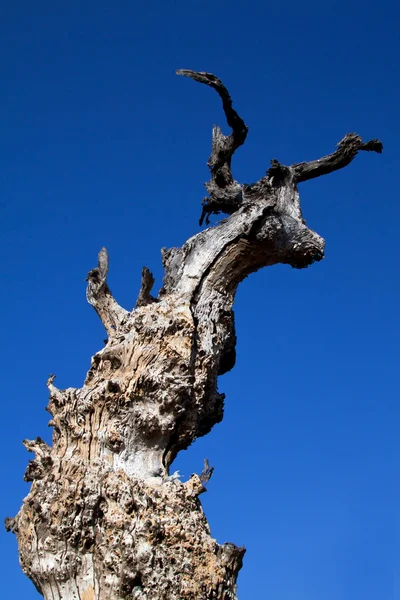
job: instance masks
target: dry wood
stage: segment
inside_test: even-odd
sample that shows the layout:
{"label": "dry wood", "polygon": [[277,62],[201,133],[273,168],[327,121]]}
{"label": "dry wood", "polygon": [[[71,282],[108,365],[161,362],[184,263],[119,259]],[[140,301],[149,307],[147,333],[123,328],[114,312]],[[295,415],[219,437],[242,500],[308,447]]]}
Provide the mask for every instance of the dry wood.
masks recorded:
{"label": "dry wood", "polygon": [[220,545],[212,538],[198,498],[213,472],[206,460],[202,475],[193,475],[186,483],[168,472],[177,453],[208,432],[223,416],[224,395],[218,392],[217,377],[234,367],[236,339],[232,307],[236,288],[243,278],[260,268],[281,262],[302,269],[323,258],[325,240],[307,227],[301,212],[297,183],[347,166],[360,150],[381,152],[382,144],[376,140],[365,143],[353,133],[346,136],[333,154],[311,162],[285,166],[274,159],[266,175],[252,185],[240,185],[231,174],[231,159],[235,150],[246,140],[247,128],[232,106],[230,95],[220,80],[211,74],[183,70],[177,72],[214,88],[220,96],[231,134],[225,137],[219,128],[214,128],[210,168],[209,197],[203,203],[202,221],[212,213],[227,212],[230,217],[190,238],[182,247],[163,250],[164,284],[157,297],[150,295],[154,280],[147,268],[143,269],[140,293],[135,310],[124,310],[113,297],[107,283],[108,255],[104,247],[99,253],[98,266],[88,273],[87,299],[101,318],[108,335],[107,343],[93,358],[82,389],[57,390],[51,375],[48,382],[54,441],[51,448],[40,439],[24,442],[28,450],[35,453],[24,477],[33,484],[16,518],[6,520],[6,527],[17,534],[22,568],[47,600],[119,600],[126,597],[144,600],[224,600],[236,598],[236,581],[245,550],[229,543]]}

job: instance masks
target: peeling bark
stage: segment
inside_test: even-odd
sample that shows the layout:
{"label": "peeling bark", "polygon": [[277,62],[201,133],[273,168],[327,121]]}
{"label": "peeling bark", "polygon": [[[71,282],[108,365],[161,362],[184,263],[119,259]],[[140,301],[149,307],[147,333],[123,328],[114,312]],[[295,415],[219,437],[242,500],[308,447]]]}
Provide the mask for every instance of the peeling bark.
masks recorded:
{"label": "peeling bark", "polygon": [[333,154],[314,161],[284,167],[275,158],[265,176],[252,185],[241,185],[232,178],[231,157],[247,136],[247,127],[232,107],[230,95],[220,80],[211,74],[182,70],[177,72],[214,88],[220,96],[231,134],[225,137],[219,128],[214,128],[212,152],[209,162],[211,180],[206,186],[210,196],[203,203],[202,221],[212,213],[226,212],[230,217],[190,238],[181,248],[163,249],[164,284],[157,297],[150,295],[155,280],[147,267],[143,269],[141,287],[135,310],[127,311],[117,304],[107,284],[108,255],[104,247],[99,253],[98,266],[88,273],[87,298],[101,319],[108,334],[107,344],[93,358],[82,389],[57,390],[53,374],[48,381],[53,444],[51,448],[40,439],[24,442],[28,450],[36,455],[27,468],[25,479],[33,484],[16,518],[6,520],[7,529],[17,534],[22,568],[47,600],[119,600],[126,597],[147,600],[224,600],[236,598],[236,581],[245,550],[229,543],[220,545],[212,538],[199,498],[213,472],[206,460],[201,476],[193,475],[186,483],[168,472],[177,453],[208,432],[223,416],[224,395],[218,392],[217,377],[234,367],[236,338],[232,307],[237,286],[243,278],[260,268],[279,263],[302,269],[323,258],[325,240],[307,227],[301,212],[297,184],[348,165],[361,150],[381,152],[382,144],[376,140],[365,143],[353,133],[346,136]]}

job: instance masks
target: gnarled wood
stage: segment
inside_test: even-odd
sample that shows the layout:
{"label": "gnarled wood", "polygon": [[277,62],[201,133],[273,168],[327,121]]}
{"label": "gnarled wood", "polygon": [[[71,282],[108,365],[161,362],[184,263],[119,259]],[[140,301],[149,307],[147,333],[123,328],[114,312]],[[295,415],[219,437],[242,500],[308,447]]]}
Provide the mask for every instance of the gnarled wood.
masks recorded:
{"label": "gnarled wood", "polygon": [[298,183],[327,174],[347,166],[355,158],[359,151],[373,151],[377,153],[382,153],[383,147],[382,143],[378,140],[374,139],[364,143],[359,135],[353,133],[348,134],[339,142],[337,150],[333,153],[317,160],[292,165],[295,181]]}
{"label": "gnarled wood", "polygon": [[216,90],[222,100],[223,107],[227,122],[233,132],[228,136],[224,135],[219,127],[214,127],[212,134],[212,152],[208,162],[211,175],[210,181],[205,184],[210,197],[203,198],[203,208],[199,222],[201,226],[205,218],[208,225],[211,212],[219,215],[220,211],[231,215],[242,203],[242,187],[233,177],[231,171],[231,160],[236,149],[244,143],[247,137],[248,129],[243,120],[233,108],[231,98],[228,91],[220,79],[210,73],[182,69],[177,71],[177,75],[182,75],[209,86]]}
{"label": "gnarled wood", "polygon": [[218,78],[208,73],[178,72],[213,87],[221,97],[232,135],[224,137],[219,129],[214,129],[212,155],[209,162],[211,181],[207,186],[210,195],[203,207],[203,218],[213,212],[227,212],[230,217],[190,238],[181,248],[163,249],[164,284],[157,298],[150,295],[154,280],[149,270],[143,268],[141,289],[135,310],[127,311],[115,301],[107,284],[108,254],[104,248],[99,252],[98,267],[89,272],[87,296],[109,333],[107,343],[93,358],[82,389],[57,390],[51,375],[48,382],[54,441],[51,448],[39,439],[25,442],[27,449],[35,453],[25,476],[33,485],[16,518],[7,520],[6,526],[17,534],[22,567],[47,600],[120,600],[127,597],[148,600],[224,600],[236,598],[236,580],[245,550],[229,543],[220,545],[212,538],[198,498],[212,473],[207,460],[200,476],[194,475],[186,483],[168,472],[177,453],[208,432],[223,416],[224,395],[218,392],[217,377],[234,366],[236,338],[232,307],[237,286],[244,277],[260,268],[279,263],[302,269],[323,258],[325,240],[307,227],[301,212],[297,183],[346,166],[360,150],[382,151],[381,143],[375,140],[364,144],[354,133],[345,137],[334,154],[319,160],[286,167],[274,159],[266,175],[252,185],[241,185],[233,179],[230,168],[232,154],[246,139],[247,127],[233,109],[229,93]]}

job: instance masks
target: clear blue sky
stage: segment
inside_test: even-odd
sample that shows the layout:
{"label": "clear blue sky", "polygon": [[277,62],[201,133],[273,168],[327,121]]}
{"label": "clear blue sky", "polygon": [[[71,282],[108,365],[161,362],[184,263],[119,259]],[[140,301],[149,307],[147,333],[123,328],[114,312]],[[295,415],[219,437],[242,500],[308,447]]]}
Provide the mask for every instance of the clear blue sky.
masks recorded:
{"label": "clear blue sky", "polygon": [[[212,71],[222,78],[250,129],[247,141],[234,157],[233,172],[238,180],[250,183],[263,175],[273,157],[287,164],[323,156],[349,131],[384,141],[384,155],[362,153],[346,170],[301,185],[302,207],[309,226],[326,238],[326,259],[308,270],[296,271],[287,266],[268,268],[247,279],[240,287],[235,306],[238,338],[236,369],[220,379],[220,390],[227,394],[224,422],[178,457],[176,465],[185,478],[201,468],[206,455],[216,470],[202,501],[216,539],[248,547],[239,581],[239,600],[396,600],[400,598],[399,557],[399,242],[399,5],[391,0],[368,3],[345,0],[319,2],[217,1],[17,1],[0,4],[1,153],[2,357],[2,486],[0,514],[14,516],[30,486],[21,480],[29,457],[20,440],[40,436],[49,441],[46,380],[50,372],[56,373],[58,387],[81,386],[93,353],[103,346],[104,333],[100,321],[85,299],[85,278],[103,244],[110,253],[110,285],[118,301],[127,308],[134,306],[139,287],[141,266],[148,265],[161,283],[160,247],[178,245],[197,232],[213,123],[225,125],[219,100],[212,90],[173,74],[176,68]],[[1,597],[6,600],[39,598],[32,584],[20,573],[14,536],[1,531]]]}

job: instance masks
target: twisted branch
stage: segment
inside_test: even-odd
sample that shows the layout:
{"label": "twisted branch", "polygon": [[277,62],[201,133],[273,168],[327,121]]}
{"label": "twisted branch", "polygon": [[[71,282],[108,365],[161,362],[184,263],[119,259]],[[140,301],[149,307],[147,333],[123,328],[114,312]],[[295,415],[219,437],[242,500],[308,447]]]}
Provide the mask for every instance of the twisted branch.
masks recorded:
{"label": "twisted branch", "polygon": [[249,186],[243,186],[233,178],[231,170],[231,159],[236,149],[243,144],[247,136],[248,129],[244,122],[232,106],[232,100],[227,89],[219,78],[210,73],[180,69],[177,73],[209,86],[216,90],[221,98],[228,125],[232,128],[232,133],[228,136],[223,135],[219,127],[213,127],[212,151],[208,164],[211,174],[211,179],[205,185],[210,196],[203,199],[203,207],[200,222],[201,226],[204,220],[209,224],[209,215],[222,212],[230,215],[241,207],[244,201],[244,190],[247,198],[251,190],[269,186],[278,187],[290,180],[295,184],[327,174],[347,166],[355,157],[359,151],[370,151],[381,153],[383,149],[383,145],[377,138],[364,143],[361,137],[354,133],[347,134],[339,143],[336,151],[317,160],[295,164],[290,167],[281,164],[275,158],[271,162],[271,166],[267,172],[266,177]]}
{"label": "twisted branch", "polygon": [[216,90],[222,100],[223,108],[228,124],[233,131],[229,136],[225,136],[219,127],[213,127],[212,150],[211,155],[207,163],[211,174],[211,179],[205,185],[210,197],[204,197],[202,213],[199,222],[201,226],[204,219],[209,223],[209,215],[213,213],[218,214],[222,212],[231,214],[238,209],[242,202],[242,186],[232,177],[231,166],[231,159],[237,148],[243,144],[247,136],[248,128],[237,112],[233,109],[232,100],[227,89],[219,78],[210,73],[181,69],[175,73],[182,75],[209,86]]}
{"label": "twisted branch", "polygon": [[316,160],[292,165],[291,169],[293,170],[296,183],[298,183],[327,174],[345,167],[351,163],[359,151],[371,151],[381,154],[383,149],[383,144],[377,139],[373,139],[363,144],[362,138],[358,135],[354,133],[348,133],[338,144],[337,150],[333,153]]}

